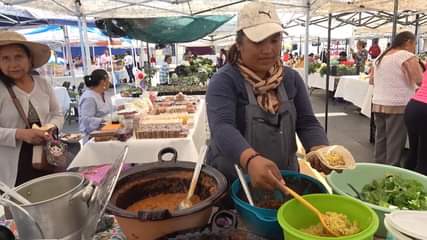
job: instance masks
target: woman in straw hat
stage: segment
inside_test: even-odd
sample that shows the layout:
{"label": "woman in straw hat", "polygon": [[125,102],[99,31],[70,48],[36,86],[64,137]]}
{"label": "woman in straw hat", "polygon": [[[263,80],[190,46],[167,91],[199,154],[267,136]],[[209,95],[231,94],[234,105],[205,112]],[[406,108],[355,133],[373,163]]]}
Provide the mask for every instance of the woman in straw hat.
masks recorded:
{"label": "woman in straw hat", "polygon": [[[239,11],[236,41],[229,51],[228,64],[221,68],[212,78],[208,87],[207,96],[207,109],[209,124],[212,136],[207,157],[208,163],[221,171],[231,182],[236,176],[233,164],[238,164],[248,172],[252,185],[271,190],[275,185],[270,173],[281,179],[279,169],[299,171],[299,167],[296,158],[297,147],[295,133],[299,136],[306,150],[311,151],[327,145],[328,141],[324,131],[313,113],[304,83],[298,73],[290,68],[284,67],[280,59],[280,54],[282,43],[282,34],[284,30],[273,6],[265,3],[250,2]],[[319,170],[329,172],[327,168],[321,164],[317,158],[311,158],[312,165]]]}
{"label": "woman in straw hat", "polygon": [[11,186],[17,185],[34,178],[47,174],[49,172],[33,169],[32,162],[33,146],[45,143],[51,136],[45,131],[31,128],[32,124],[43,125],[52,124],[57,127],[62,127],[64,119],[51,86],[43,79],[38,76],[32,75],[33,69],[40,67],[49,61],[50,53],[50,48],[45,45],[33,42],[27,41],[25,37],[18,33],[9,31],[0,32],[0,154],[0,180]]}

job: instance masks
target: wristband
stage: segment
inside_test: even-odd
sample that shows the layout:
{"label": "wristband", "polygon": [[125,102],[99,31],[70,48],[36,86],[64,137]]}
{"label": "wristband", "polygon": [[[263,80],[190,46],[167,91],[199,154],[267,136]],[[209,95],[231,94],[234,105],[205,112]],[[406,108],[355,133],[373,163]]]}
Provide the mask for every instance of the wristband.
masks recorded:
{"label": "wristband", "polygon": [[248,170],[249,165],[250,161],[259,156],[261,156],[261,154],[259,153],[255,153],[249,157],[246,162],[246,165],[244,169]]}

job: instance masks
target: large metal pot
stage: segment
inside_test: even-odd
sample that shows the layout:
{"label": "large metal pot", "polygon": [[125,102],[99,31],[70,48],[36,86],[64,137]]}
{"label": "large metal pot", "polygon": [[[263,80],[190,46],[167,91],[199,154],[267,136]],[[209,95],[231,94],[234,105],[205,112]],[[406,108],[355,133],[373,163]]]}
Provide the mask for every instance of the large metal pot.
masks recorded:
{"label": "large metal pot", "polygon": [[69,172],[53,174],[34,179],[15,188],[16,191],[32,203],[30,204],[23,204],[19,205],[5,198],[0,198],[0,203],[8,206],[16,223],[20,239],[49,239],[82,240],[91,239],[96,229],[96,225],[104,212],[127,155],[128,147],[124,146],[119,158],[114,161],[110,169],[100,184],[96,187],[88,181],[81,174]]}
{"label": "large metal pot", "polygon": [[[39,237],[48,239],[57,238],[80,239],[80,233],[88,213],[89,204],[88,201],[91,195],[93,188],[83,176],[77,173],[68,172],[48,175],[34,179],[19,186],[15,190],[31,202],[32,204],[20,205],[21,209],[15,206],[9,206],[12,215],[16,222],[18,231],[22,239],[35,239],[35,233]],[[34,231],[34,225],[40,232]]]}
{"label": "large metal pot", "polygon": [[[211,215],[213,205],[226,192],[227,184],[225,177],[218,171],[210,166],[204,165],[196,188],[196,194],[200,196],[201,202],[188,209],[172,211],[165,210],[155,211],[148,211],[142,210],[137,213],[126,210],[130,205],[143,199],[164,193],[175,193],[186,192],[190,182],[195,163],[182,161],[176,161],[177,157],[176,149],[168,148],[162,150],[159,154],[159,162],[137,165],[120,176],[107,209],[112,212],[116,217],[120,226],[129,240],[139,239],[148,240],[155,239],[170,233],[203,226],[207,224]],[[172,161],[162,161],[162,155],[169,152],[174,154]]]}

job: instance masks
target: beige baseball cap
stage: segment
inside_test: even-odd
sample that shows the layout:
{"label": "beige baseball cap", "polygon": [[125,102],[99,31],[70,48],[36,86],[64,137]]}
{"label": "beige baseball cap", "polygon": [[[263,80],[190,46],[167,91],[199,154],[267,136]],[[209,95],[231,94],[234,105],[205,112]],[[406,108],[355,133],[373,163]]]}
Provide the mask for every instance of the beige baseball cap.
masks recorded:
{"label": "beige baseball cap", "polygon": [[273,5],[265,2],[252,2],[247,4],[239,11],[237,23],[237,31],[243,30],[245,34],[251,41],[255,42],[259,42],[276,33],[280,32],[284,32],[282,24]]}

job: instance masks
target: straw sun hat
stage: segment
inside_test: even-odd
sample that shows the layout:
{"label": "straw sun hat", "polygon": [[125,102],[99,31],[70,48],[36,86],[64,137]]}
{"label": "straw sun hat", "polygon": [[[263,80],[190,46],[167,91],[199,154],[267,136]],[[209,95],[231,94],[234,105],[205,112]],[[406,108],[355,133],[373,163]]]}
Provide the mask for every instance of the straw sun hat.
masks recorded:
{"label": "straw sun hat", "polygon": [[47,63],[50,57],[50,48],[46,45],[34,42],[28,41],[23,35],[16,32],[10,31],[0,31],[0,46],[2,46],[14,44],[18,44],[26,46],[29,50],[30,51],[32,60],[33,68],[37,68],[42,66]]}

